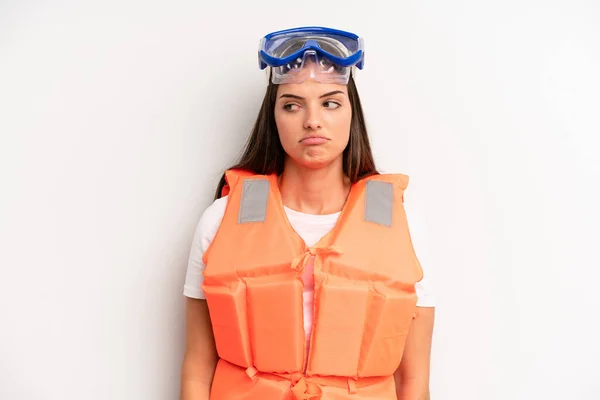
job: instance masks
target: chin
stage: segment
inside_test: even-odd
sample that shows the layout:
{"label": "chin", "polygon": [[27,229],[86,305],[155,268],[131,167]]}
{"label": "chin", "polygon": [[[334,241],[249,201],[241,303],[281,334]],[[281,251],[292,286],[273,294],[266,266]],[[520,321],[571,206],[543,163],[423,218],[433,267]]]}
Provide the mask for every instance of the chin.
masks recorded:
{"label": "chin", "polygon": [[341,156],[335,157],[312,156],[304,154],[301,158],[292,161],[303,168],[315,170],[325,168],[330,166],[338,160],[342,161],[341,160]]}
{"label": "chin", "polygon": [[324,162],[326,161],[321,162],[313,161],[314,162],[309,162],[305,163],[302,165],[303,167],[308,169],[315,170],[321,169],[327,167],[332,163],[330,162]]}

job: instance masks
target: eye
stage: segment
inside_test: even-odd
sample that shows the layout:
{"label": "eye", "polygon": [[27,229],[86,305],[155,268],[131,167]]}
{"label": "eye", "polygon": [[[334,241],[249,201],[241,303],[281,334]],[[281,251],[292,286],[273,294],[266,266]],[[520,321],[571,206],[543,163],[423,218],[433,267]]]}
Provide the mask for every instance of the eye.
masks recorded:
{"label": "eye", "polygon": [[326,108],[331,109],[335,109],[341,107],[341,104],[337,103],[339,102],[331,101],[325,101],[323,104]]}
{"label": "eye", "polygon": [[295,111],[299,105],[291,103],[288,103],[283,106],[283,108],[287,111]]}

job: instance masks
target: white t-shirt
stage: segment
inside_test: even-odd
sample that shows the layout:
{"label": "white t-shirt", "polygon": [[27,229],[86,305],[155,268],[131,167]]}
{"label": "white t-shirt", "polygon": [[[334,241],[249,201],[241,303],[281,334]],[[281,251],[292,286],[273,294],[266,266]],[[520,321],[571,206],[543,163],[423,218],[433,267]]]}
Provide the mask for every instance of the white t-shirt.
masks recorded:
{"label": "white t-shirt", "polygon": [[[191,298],[204,299],[205,295],[201,287],[204,279],[203,272],[205,265],[202,260],[202,256],[214,238],[216,234],[224,215],[227,202],[227,195],[216,200],[206,209],[199,222],[196,229],[190,253],[184,288],[184,295]],[[285,207],[285,211],[290,224],[309,247],[314,245],[333,228],[336,223],[340,213],[321,215],[306,214]],[[313,313],[313,300],[314,294],[312,286],[312,276],[303,276],[305,283],[303,296],[304,304],[304,328],[307,339],[312,329]],[[426,277],[425,268],[423,265],[424,278],[415,285],[416,293],[418,298],[417,307],[435,307],[435,301],[431,287]],[[419,237],[415,232],[423,233],[421,229],[414,229],[415,225],[410,225],[411,237],[417,257],[419,253],[419,243],[423,243],[423,238]],[[307,269],[303,275],[312,274],[312,269]]]}

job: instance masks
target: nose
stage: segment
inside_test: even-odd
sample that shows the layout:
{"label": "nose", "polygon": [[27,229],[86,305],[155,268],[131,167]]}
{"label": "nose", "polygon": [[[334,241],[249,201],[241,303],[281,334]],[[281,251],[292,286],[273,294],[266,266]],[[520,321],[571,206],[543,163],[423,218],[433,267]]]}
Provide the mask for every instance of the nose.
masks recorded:
{"label": "nose", "polygon": [[316,106],[306,107],[307,112],[306,112],[304,124],[304,128],[308,130],[317,130],[321,129],[323,124],[322,120],[322,116],[320,108]]}

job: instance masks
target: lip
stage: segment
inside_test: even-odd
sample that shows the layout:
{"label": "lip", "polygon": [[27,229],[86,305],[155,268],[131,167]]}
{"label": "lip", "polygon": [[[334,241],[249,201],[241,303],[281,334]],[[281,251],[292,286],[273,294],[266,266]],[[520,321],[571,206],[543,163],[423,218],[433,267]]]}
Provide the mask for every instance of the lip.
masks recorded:
{"label": "lip", "polygon": [[300,143],[307,145],[317,145],[322,144],[328,141],[329,139],[323,136],[315,135],[311,136],[308,136],[300,140]]}

